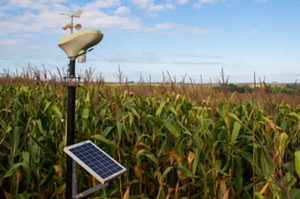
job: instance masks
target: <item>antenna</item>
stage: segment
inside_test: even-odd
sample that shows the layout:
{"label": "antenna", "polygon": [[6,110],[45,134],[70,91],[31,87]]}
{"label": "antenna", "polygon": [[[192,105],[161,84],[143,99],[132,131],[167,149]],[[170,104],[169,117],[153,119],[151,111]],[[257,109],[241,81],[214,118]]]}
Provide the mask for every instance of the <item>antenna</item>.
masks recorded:
{"label": "antenna", "polygon": [[[72,14],[69,14],[61,13],[61,15],[65,15],[69,17],[69,23],[63,25],[62,28],[64,30],[69,29],[69,34],[73,34],[73,17],[80,18],[80,17],[83,12],[82,10],[78,10]],[[76,24],[75,27],[77,30],[81,29],[81,25],[80,24]]]}

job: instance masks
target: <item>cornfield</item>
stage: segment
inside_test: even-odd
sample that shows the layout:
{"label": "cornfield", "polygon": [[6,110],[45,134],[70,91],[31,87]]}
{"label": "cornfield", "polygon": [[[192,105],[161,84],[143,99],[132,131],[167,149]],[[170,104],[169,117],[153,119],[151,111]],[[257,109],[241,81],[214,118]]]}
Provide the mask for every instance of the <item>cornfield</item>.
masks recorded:
{"label": "cornfield", "polygon": [[[117,179],[106,188],[93,194],[91,198],[162,198],[177,199],[220,198],[224,199],[235,198],[277,198],[296,199],[300,198],[300,110],[299,102],[291,105],[283,100],[276,100],[273,95],[263,102],[252,97],[239,96],[234,93],[216,93],[210,88],[202,88],[195,97],[195,91],[191,90],[194,85],[189,87],[190,91],[184,91],[181,86],[165,85],[165,90],[154,88],[151,95],[141,94],[137,91],[147,89],[152,84],[141,84],[136,87],[123,86],[112,88],[85,83],[77,88],[75,137],[77,142],[89,139],[126,167],[129,171]],[[17,81],[0,84],[0,198],[65,198],[65,155],[63,149],[66,144],[66,104],[67,96],[64,89],[60,83],[39,81],[28,83]],[[82,191],[99,183],[81,168],[77,167],[78,187]],[[257,98],[263,96],[256,94]],[[300,99],[298,95],[293,98]]]}

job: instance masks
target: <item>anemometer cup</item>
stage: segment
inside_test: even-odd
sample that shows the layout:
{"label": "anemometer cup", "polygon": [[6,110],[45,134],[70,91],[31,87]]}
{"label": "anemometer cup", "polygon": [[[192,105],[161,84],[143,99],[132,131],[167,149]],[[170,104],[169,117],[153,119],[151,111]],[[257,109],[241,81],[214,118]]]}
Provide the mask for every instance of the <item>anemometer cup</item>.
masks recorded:
{"label": "anemometer cup", "polygon": [[[65,23],[62,27],[63,30],[65,30],[69,28],[73,28],[73,25],[70,23],[66,24]],[[82,25],[81,24],[77,24],[74,26],[76,30],[80,30],[82,27]]]}

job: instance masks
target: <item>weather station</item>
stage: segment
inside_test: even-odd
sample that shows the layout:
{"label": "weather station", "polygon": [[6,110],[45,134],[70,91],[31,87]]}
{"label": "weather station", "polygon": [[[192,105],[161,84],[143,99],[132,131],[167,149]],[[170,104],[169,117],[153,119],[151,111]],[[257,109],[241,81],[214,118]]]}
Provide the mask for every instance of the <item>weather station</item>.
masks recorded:
{"label": "weather station", "polygon": [[[68,30],[68,34],[60,38],[58,45],[65,53],[70,60],[67,75],[65,78],[65,85],[68,89],[67,125],[67,142],[64,151],[67,155],[66,162],[67,169],[66,180],[66,198],[69,199],[82,198],[98,190],[107,186],[114,179],[128,170],[90,141],[85,141],[74,144],[75,136],[74,132],[75,130],[75,104],[76,88],[79,84],[81,78],[75,75],[75,63],[77,58],[79,63],[86,62],[86,53],[92,50],[91,48],[99,43],[103,39],[103,34],[98,30],[85,30],[73,33],[73,28],[79,31],[82,27],[79,23],[74,26],[73,21],[74,17],[79,19],[83,11],[79,10],[72,14],[68,14],[60,13],[69,17],[69,22],[61,27],[64,30]],[[76,164],[77,163],[100,182],[97,186],[91,188],[81,193],[77,193]]]}

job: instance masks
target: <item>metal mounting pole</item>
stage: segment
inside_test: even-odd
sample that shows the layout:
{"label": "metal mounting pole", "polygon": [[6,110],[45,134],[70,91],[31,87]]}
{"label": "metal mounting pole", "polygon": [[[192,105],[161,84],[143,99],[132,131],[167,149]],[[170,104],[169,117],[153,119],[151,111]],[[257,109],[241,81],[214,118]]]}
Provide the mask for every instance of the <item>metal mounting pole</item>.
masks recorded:
{"label": "metal mounting pole", "polygon": [[[67,146],[74,144],[74,140],[75,138],[74,134],[75,122],[75,103],[76,89],[76,85],[69,84],[67,85],[68,89],[68,100],[67,121]],[[76,164],[73,164],[73,160],[68,156],[67,157],[67,163],[66,194],[66,199],[72,199],[72,196],[76,188],[76,186],[74,187],[72,181],[73,183],[73,176],[71,175],[76,175],[76,171],[74,174],[73,172],[76,168]],[[75,59],[70,59],[68,74],[68,78],[72,79],[75,78]]]}

